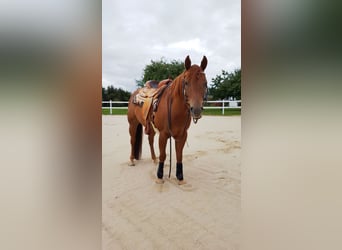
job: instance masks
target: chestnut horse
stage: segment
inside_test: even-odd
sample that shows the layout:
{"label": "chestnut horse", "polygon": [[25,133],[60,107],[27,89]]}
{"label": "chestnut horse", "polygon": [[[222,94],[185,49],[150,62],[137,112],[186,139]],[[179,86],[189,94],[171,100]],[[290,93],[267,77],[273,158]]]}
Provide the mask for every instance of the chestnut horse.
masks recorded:
{"label": "chestnut horse", "polygon": [[[184,62],[185,70],[170,83],[159,98],[159,103],[157,109],[153,114],[153,119],[151,122],[154,129],[150,129],[150,132],[148,136],[152,158],[155,163],[157,162],[153,146],[155,133],[154,128],[159,132],[159,149],[160,153],[159,160],[159,164],[157,172],[157,183],[163,183],[163,174],[164,162],[166,158],[166,146],[168,138],[173,137],[175,141],[176,155],[176,175],[179,184],[184,184],[182,159],[183,155],[183,148],[187,138],[187,131],[190,125],[192,118],[195,124],[200,119],[203,108],[203,103],[206,98],[207,92],[207,81],[204,71],[207,65],[207,59],[204,55],[200,65],[192,65],[188,55]],[[133,103],[133,98],[138,93],[137,89],[130,97],[128,108],[128,118],[131,147],[130,164],[134,166],[134,159],[140,159],[142,142],[143,129],[148,121],[143,118],[141,107]]]}

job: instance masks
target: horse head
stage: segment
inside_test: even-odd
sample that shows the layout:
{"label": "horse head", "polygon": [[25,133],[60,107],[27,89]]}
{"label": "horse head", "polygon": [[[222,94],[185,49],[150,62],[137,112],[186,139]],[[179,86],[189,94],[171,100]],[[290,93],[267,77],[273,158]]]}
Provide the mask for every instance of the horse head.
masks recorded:
{"label": "horse head", "polygon": [[203,109],[203,103],[206,99],[207,95],[207,80],[204,71],[207,65],[207,59],[204,55],[200,65],[201,66],[195,65],[191,65],[191,61],[189,56],[187,56],[184,64],[186,69],[184,73],[183,84],[183,94],[185,98],[186,102],[190,109],[190,112],[194,122],[197,123],[197,120],[201,118],[201,116]]}

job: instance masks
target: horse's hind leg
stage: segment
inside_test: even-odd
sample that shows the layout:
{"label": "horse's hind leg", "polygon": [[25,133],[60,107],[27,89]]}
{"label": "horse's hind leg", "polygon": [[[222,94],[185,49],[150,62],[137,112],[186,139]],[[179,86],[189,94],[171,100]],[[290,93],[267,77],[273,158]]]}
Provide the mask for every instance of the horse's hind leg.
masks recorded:
{"label": "horse's hind leg", "polygon": [[138,123],[130,123],[129,128],[129,133],[131,137],[131,150],[130,161],[129,165],[132,166],[134,166],[135,165],[134,160],[135,159],[139,160],[140,159],[142,140],[142,125]]}
{"label": "horse's hind leg", "polygon": [[131,154],[129,158],[130,162],[129,163],[130,166],[134,166],[135,165],[134,162],[134,151],[135,139],[135,135],[137,128],[138,127],[131,124],[129,126],[129,134],[131,137]]}
{"label": "horse's hind leg", "polygon": [[151,155],[152,159],[155,164],[157,163],[157,160],[154,149],[154,140],[155,134],[154,130],[151,130],[149,135],[148,138],[150,147]]}

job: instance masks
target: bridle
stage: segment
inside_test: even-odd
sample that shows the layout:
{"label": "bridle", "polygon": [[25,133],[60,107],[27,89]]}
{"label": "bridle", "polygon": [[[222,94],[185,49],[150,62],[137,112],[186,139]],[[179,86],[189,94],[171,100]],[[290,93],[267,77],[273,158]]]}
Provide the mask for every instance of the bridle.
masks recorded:
{"label": "bridle", "polygon": [[[184,101],[184,102],[188,104],[187,102],[188,96],[186,92],[186,88],[185,88],[187,85],[188,84],[185,78],[185,77],[184,75],[182,82],[182,90]],[[208,94],[208,90],[207,85],[206,83],[206,88],[203,98],[204,101],[207,101]],[[194,123],[196,124],[199,118],[193,118]],[[190,110],[189,108],[189,112],[190,114]]]}

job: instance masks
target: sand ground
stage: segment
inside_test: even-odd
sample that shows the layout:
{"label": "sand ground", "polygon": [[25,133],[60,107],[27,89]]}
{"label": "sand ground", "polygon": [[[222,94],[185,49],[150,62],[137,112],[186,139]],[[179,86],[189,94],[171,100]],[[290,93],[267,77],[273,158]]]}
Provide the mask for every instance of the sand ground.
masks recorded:
{"label": "sand ground", "polygon": [[[240,205],[241,174],[240,167],[241,116],[221,117],[205,116],[199,120],[197,124],[192,123],[188,131],[188,139],[183,152],[184,178],[188,183],[182,187],[174,183],[175,169],[175,153],[173,147],[171,180],[167,179],[169,164],[169,151],[167,147],[167,158],[165,162],[164,178],[165,184],[155,184],[156,165],[151,161],[147,137],[144,134],[142,160],[136,162],[136,166],[128,166],[130,150],[127,116],[102,116],[103,127],[102,136],[102,228],[102,248],[107,250],[116,249],[188,249],[239,249]],[[158,144],[158,135],[155,139],[156,154],[159,155]]]}

